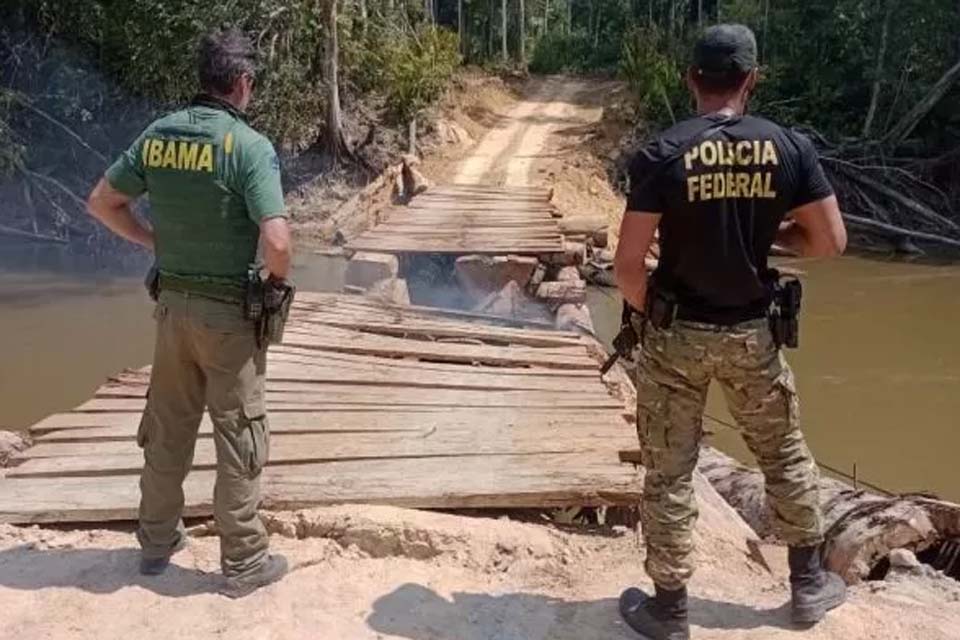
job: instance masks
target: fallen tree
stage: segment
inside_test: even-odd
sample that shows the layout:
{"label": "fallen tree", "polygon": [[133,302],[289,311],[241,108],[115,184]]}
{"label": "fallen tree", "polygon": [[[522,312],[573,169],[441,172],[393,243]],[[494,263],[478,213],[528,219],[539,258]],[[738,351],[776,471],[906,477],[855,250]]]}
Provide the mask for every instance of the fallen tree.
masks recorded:
{"label": "fallen tree", "polygon": [[[824,516],[826,565],[852,584],[866,579],[883,568],[891,551],[905,547],[920,555],[939,556],[941,548],[953,548],[951,543],[960,537],[960,506],[925,495],[883,495],[876,491],[861,490],[827,476],[821,476],[820,499]],[[711,448],[704,448],[698,469],[762,539],[777,540],[777,535],[772,516],[766,501],[762,474]],[[960,577],[960,558],[949,558],[938,568],[955,577]]]}

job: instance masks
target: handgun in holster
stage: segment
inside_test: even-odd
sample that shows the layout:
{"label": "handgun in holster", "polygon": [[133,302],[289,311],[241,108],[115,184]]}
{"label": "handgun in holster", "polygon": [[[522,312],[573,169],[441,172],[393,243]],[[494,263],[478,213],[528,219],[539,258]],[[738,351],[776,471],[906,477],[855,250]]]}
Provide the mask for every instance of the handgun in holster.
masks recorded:
{"label": "handgun in holster", "polygon": [[273,344],[278,344],[282,342],[285,328],[295,295],[295,286],[287,281],[270,278],[264,284],[264,317],[261,323],[260,345]]}
{"label": "handgun in holster", "polygon": [[651,282],[648,292],[646,303],[647,319],[651,326],[659,330],[667,330],[672,326],[677,317],[679,309],[678,297],[671,291],[657,286],[655,282]]}
{"label": "handgun in holster", "polygon": [[624,299],[621,315],[621,324],[619,333],[615,336],[612,342],[614,351],[605,362],[601,368],[601,376],[609,372],[619,359],[631,360],[634,351],[640,342],[640,338],[633,324],[633,316],[637,311]]}
{"label": "handgun in holster", "polygon": [[257,265],[252,265],[248,271],[248,279],[244,305],[244,313],[246,318],[254,323],[257,344],[260,349],[270,344],[278,344],[282,342],[285,327],[295,295],[295,286],[290,282],[271,277],[265,280],[261,277],[261,268]]}
{"label": "handgun in holster", "polygon": [[261,268],[257,265],[252,265],[248,268],[244,304],[244,316],[248,320],[258,323],[262,320],[264,312],[264,283],[261,274]]}
{"label": "handgun in holster", "polygon": [[155,261],[146,274],[144,281],[144,285],[152,302],[159,302],[160,282],[160,271]]}
{"label": "handgun in holster", "polygon": [[785,347],[791,349],[799,348],[799,317],[802,299],[802,285],[799,279],[793,276],[782,276],[777,270],[770,270],[770,279],[772,291],[772,302],[769,317],[770,328],[777,348]]}

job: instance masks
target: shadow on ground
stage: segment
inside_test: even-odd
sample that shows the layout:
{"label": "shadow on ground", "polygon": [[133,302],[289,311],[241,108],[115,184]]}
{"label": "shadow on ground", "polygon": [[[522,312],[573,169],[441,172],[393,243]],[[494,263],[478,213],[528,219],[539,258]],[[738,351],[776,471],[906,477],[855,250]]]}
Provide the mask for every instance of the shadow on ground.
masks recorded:
{"label": "shadow on ground", "polygon": [[[415,640],[583,640],[589,638],[603,638],[609,640],[635,640],[640,637],[621,621],[615,597],[591,601],[568,601],[530,593],[485,594],[481,593],[454,593],[452,601],[421,585],[406,584],[375,601],[372,612],[366,620],[369,627],[379,633]],[[691,624],[704,629],[745,630],[768,628],[790,629],[787,606],[767,610],[726,602],[691,598]]]}
{"label": "shadow on ground", "polygon": [[138,586],[164,596],[177,598],[216,592],[220,575],[177,566],[177,556],[163,576],[147,577],[139,575],[139,549],[63,549],[41,550],[27,544],[0,551],[0,587],[22,590],[39,590],[51,588],[73,588],[97,594],[109,594],[131,586]]}

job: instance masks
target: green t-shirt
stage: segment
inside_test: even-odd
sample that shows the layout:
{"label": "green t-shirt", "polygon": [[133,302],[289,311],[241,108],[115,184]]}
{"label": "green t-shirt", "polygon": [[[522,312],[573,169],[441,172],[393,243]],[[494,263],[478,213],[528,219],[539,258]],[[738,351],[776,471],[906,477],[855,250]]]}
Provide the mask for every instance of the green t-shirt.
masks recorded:
{"label": "green t-shirt", "polygon": [[106,177],[113,188],[134,198],[146,192],[150,199],[158,266],[161,272],[199,280],[238,283],[245,281],[248,267],[256,258],[259,236],[259,224],[265,219],[285,215],[278,157],[271,143],[250,127],[237,115],[215,105],[196,103],[151,124],[124,154],[107,170]]}

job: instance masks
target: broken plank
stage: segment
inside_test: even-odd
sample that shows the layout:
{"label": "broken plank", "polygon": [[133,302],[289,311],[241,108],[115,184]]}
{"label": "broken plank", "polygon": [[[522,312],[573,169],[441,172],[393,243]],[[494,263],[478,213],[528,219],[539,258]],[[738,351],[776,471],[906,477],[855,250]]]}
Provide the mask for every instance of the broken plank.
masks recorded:
{"label": "broken plank", "polygon": [[444,343],[406,340],[392,337],[364,334],[327,327],[321,332],[314,333],[302,331],[292,328],[285,333],[283,345],[359,354],[399,357],[413,357],[421,359],[457,362],[511,365],[536,365],[544,367],[565,368],[598,369],[598,364],[586,354],[586,350],[577,347],[537,348]]}
{"label": "broken plank", "polygon": [[[348,503],[380,504],[412,508],[452,509],[475,508],[533,508],[578,505],[637,505],[642,497],[642,477],[629,465],[610,465],[608,457],[591,454],[506,456],[481,456],[455,459],[457,473],[450,473],[451,459],[440,458],[383,460],[374,464],[364,461],[266,468],[262,480],[263,508],[279,510]],[[0,522],[19,524],[66,522],[136,520],[140,495],[136,475],[93,478],[47,479],[10,479],[0,482]],[[190,474],[184,484],[186,517],[204,517],[212,514],[212,491],[215,479],[214,471],[200,471]]]}

